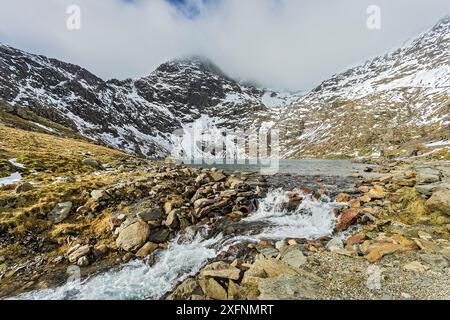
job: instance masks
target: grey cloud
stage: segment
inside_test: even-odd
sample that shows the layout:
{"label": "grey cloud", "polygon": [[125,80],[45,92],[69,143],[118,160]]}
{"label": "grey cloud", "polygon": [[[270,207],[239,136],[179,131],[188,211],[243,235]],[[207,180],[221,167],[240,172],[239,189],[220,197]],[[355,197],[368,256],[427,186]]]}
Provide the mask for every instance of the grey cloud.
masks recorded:
{"label": "grey cloud", "polygon": [[[309,89],[330,75],[398,46],[405,40],[430,27],[450,11],[450,2],[446,0],[319,0],[310,1],[294,0],[210,0],[210,5],[203,5],[201,0],[188,0],[192,6],[198,6],[198,15],[194,18],[185,16],[164,0],[137,0],[132,3],[116,0],[93,1],[89,0],[0,0],[0,41],[24,50],[42,54],[81,65],[105,79],[145,76],[164,61],[189,54],[204,55],[217,63],[225,72],[237,78],[257,81],[263,85],[276,88],[295,89]],[[66,7],[72,4],[80,5],[82,14],[82,29],[78,31],[66,30]],[[382,30],[370,30],[366,27],[367,7],[373,4],[381,7]]]}

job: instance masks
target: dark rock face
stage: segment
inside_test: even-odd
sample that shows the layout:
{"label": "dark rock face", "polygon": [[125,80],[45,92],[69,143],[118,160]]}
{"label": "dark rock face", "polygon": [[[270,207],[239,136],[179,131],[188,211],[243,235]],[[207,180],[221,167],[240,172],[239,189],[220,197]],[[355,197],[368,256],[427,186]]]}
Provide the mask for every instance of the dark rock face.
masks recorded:
{"label": "dark rock face", "polygon": [[277,93],[242,85],[226,76],[219,68],[207,60],[195,57],[182,60],[176,60],[163,64],[148,76],[139,79],[115,80],[104,81],[81,67],[53,59],[27,53],[4,45],[0,45],[0,100],[15,105],[22,105],[29,108],[38,115],[74,129],[84,135],[120,149],[149,157],[163,157],[168,153],[171,143],[171,134],[183,125],[194,121],[203,115],[220,118],[222,127],[250,126],[254,124],[257,114],[266,114],[270,108],[263,103],[263,97],[267,94],[273,98]]}

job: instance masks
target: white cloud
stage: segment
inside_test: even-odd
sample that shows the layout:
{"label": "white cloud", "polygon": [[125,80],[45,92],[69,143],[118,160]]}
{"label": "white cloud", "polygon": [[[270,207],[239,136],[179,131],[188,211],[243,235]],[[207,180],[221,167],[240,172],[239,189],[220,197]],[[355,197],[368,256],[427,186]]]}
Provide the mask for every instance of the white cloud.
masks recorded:
{"label": "white cloud", "polygon": [[[450,2],[446,0],[316,0],[312,1],[292,0],[209,0],[208,5],[201,5],[202,0],[185,0],[198,7],[199,14],[194,18],[183,15],[165,0],[135,0],[127,3],[123,0],[105,0],[101,1],[83,0],[0,0],[0,41],[27,51],[42,54],[78,64],[106,79],[145,76],[166,60],[189,54],[205,55],[214,61],[232,76],[256,81],[266,86],[295,89],[311,88],[330,75],[375,55],[381,54],[437,22],[441,17],[450,12]],[[80,5],[82,16],[82,27],[80,31],[66,30],[67,5]],[[373,4],[381,6],[382,28],[378,31],[370,30],[366,27],[367,7]]]}

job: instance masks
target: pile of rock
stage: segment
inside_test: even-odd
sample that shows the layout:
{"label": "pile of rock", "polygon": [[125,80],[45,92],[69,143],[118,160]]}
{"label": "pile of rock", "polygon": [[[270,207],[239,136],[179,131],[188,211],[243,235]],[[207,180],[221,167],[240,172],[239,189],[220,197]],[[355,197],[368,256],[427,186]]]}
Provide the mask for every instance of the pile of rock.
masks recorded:
{"label": "pile of rock", "polygon": [[[122,208],[115,211],[106,219],[113,234],[117,236],[115,243],[116,248],[126,253],[123,259],[127,260],[133,256],[144,257],[156,250],[167,246],[167,241],[177,234],[180,230],[199,223],[213,225],[221,219],[240,219],[251,213],[256,207],[256,199],[264,195],[263,188],[263,178],[258,177],[254,181],[250,175],[243,173],[237,173],[230,175],[221,170],[188,168],[177,166],[167,166],[164,170],[156,169],[148,177],[121,183],[102,190],[93,190],[88,201],[77,210],[77,214],[96,214],[108,208]],[[80,266],[84,264],[78,261],[81,257],[77,255],[76,260],[68,258],[71,263],[77,261]]]}
{"label": "pile of rock", "polygon": [[[252,252],[247,263],[238,258],[230,263],[220,261],[209,264],[202,270],[196,278],[189,278],[177,287],[166,299],[177,299],[175,300],[192,299],[238,300],[245,299],[314,299],[321,285],[321,278],[301,268],[307,263],[309,253],[308,246],[314,247],[313,243],[300,245],[293,241],[289,241],[292,245],[282,242],[277,244],[278,249],[268,241],[262,241],[258,244],[250,244],[249,248]],[[323,246],[322,244],[316,243],[315,245]]]}

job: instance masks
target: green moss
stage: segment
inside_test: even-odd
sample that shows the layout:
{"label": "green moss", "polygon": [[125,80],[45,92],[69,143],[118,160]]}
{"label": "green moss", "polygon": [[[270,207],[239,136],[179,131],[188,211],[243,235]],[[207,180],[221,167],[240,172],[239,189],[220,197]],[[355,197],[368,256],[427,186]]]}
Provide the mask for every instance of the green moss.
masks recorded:
{"label": "green moss", "polygon": [[450,150],[446,148],[442,148],[442,149],[434,153],[433,152],[432,159],[437,160],[450,160]]}
{"label": "green moss", "polygon": [[352,157],[348,155],[344,154],[328,154],[323,157],[324,159],[337,160],[344,160],[351,159]]}

